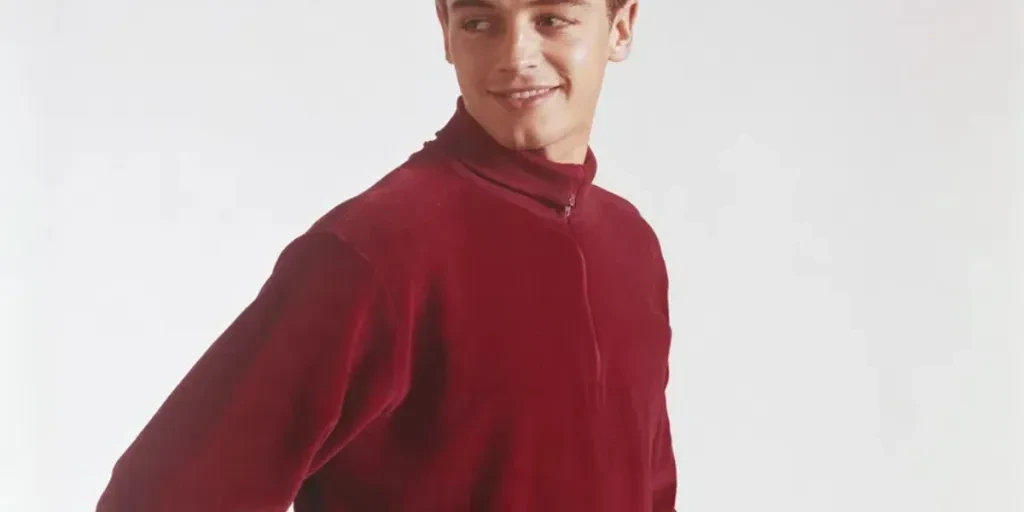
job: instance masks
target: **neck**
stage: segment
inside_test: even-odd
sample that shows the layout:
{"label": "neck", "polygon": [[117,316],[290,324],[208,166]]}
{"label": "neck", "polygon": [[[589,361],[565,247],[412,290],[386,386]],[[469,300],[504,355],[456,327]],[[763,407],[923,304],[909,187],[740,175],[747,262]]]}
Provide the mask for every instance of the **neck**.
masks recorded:
{"label": "neck", "polygon": [[447,153],[473,173],[503,187],[540,202],[547,208],[555,207],[561,216],[584,202],[597,168],[596,158],[586,144],[590,130],[581,130],[545,147],[532,150],[516,150],[501,144],[493,137],[469,114],[460,97],[455,113],[448,123],[427,146]]}

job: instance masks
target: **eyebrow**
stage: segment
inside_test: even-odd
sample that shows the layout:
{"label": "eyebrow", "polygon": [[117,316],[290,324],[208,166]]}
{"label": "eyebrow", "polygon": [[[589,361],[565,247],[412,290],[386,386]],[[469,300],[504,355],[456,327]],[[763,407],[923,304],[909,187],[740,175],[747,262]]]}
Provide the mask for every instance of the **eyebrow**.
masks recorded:
{"label": "eyebrow", "polygon": [[[546,6],[558,6],[563,5],[589,7],[591,3],[589,0],[531,0],[527,5],[531,7]],[[467,8],[477,8],[496,9],[495,5],[490,0],[454,0],[451,6],[452,10]]]}

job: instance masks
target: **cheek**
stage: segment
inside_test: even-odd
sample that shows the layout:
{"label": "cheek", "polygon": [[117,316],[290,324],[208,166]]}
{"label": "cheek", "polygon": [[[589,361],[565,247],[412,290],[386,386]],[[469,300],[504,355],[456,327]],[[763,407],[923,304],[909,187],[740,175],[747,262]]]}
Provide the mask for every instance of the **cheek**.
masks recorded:
{"label": "cheek", "polygon": [[452,57],[455,71],[457,75],[469,78],[477,75],[482,72],[486,72],[488,68],[487,63],[493,59],[488,59],[487,52],[483,49],[474,46],[474,42],[459,38],[455,38],[450,42],[449,51]]}
{"label": "cheek", "polygon": [[567,79],[571,89],[591,89],[597,85],[591,82],[600,80],[601,71],[607,58],[607,41],[597,35],[588,33],[560,41],[552,47],[551,55],[553,64],[557,67],[558,73]]}
{"label": "cheek", "polygon": [[584,68],[593,57],[593,48],[589,45],[580,43],[570,46],[566,56],[567,62],[572,68],[577,69]]}
{"label": "cheek", "polygon": [[603,55],[601,46],[591,41],[583,40],[578,40],[573,42],[568,42],[560,46],[557,50],[556,65],[560,74],[567,78],[570,84],[570,89],[590,89],[595,85],[591,83],[595,80],[595,71],[601,69]]}
{"label": "cheek", "polygon": [[455,63],[455,70],[458,81],[462,86],[478,86],[487,82],[488,74],[488,70],[486,64],[482,64],[472,56],[467,56],[463,55],[461,59],[457,59]]}

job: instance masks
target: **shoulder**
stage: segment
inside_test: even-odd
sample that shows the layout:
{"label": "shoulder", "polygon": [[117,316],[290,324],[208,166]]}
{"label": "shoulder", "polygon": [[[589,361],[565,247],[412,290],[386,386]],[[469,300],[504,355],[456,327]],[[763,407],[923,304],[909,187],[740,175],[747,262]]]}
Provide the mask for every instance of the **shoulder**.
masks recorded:
{"label": "shoulder", "polygon": [[660,240],[655,230],[638,208],[626,198],[599,186],[594,185],[591,192],[593,201],[598,204],[599,214],[603,223],[615,226],[616,235],[622,237],[629,246],[639,248],[647,248],[658,267],[665,267],[664,259]]}
{"label": "shoulder", "polygon": [[324,214],[312,225],[307,233],[328,233],[342,240],[376,265],[386,268],[397,268],[404,264],[402,260],[423,256],[435,245],[441,229],[455,221],[464,187],[443,164],[420,158],[410,160],[388,173],[367,189],[342,202]]}
{"label": "shoulder", "polygon": [[653,228],[638,208],[626,198],[599,186],[593,185],[590,198],[599,205],[602,220],[620,225],[642,236],[653,238],[657,241],[657,236]]}

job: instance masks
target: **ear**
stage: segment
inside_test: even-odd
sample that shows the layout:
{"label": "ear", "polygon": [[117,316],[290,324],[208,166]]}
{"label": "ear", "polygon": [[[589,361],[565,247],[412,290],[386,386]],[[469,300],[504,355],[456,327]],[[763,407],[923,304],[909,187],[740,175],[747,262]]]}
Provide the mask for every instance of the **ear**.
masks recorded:
{"label": "ear", "polygon": [[449,29],[448,10],[446,4],[447,0],[435,0],[435,9],[442,31],[444,45],[445,57],[446,61],[450,64],[452,64],[453,60],[451,55],[449,43]]}
{"label": "ear", "polygon": [[638,0],[628,0],[613,16],[611,22],[611,30],[609,40],[609,60],[613,62],[621,62],[627,59],[630,53],[633,40],[634,27],[637,15],[638,7]]}

